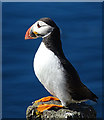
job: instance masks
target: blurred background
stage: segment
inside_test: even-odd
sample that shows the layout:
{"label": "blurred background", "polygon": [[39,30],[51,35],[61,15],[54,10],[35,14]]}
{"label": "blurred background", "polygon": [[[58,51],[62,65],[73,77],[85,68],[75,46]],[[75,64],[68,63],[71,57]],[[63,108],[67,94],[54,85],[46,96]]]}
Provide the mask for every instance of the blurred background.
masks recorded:
{"label": "blurred background", "polygon": [[61,37],[63,49],[66,57],[71,62],[78,72],[82,82],[92,91],[99,97],[97,104],[93,102],[89,101],[87,103],[93,106],[97,113],[97,118],[102,118],[102,22],[102,5],[100,2],[96,3],[86,3],[88,2],[81,3],[73,2],[75,3],[67,2],[52,2],[54,3],[46,2],[32,2],[28,3],[24,2],[16,2],[12,3],[6,2],[2,4],[2,69],[3,73],[2,78],[2,86],[3,90],[2,99],[3,118],[25,118],[26,108],[34,101],[42,97],[50,95],[41,84],[36,77],[33,70],[33,62],[34,56],[39,46],[42,39],[30,40],[25,40],[24,37],[27,30],[31,25],[39,19],[43,17],[49,17],[54,20],[60,29],[61,33]]}

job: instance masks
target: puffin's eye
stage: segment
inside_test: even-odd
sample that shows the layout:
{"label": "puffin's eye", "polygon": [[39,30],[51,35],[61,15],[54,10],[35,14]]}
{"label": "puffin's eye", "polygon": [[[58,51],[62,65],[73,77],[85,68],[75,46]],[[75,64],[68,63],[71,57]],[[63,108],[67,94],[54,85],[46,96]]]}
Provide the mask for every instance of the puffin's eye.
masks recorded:
{"label": "puffin's eye", "polygon": [[40,28],[41,27],[38,22],[37,27]]}

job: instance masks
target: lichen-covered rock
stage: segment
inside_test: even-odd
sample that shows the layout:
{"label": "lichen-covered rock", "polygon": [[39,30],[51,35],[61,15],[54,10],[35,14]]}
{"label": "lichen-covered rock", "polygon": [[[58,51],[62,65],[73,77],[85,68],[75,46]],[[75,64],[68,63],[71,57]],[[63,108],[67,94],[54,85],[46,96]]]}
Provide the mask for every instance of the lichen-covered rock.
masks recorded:
{"label": "lichen-covered rock", "polygon": [[44,102],[40,102],[37,104],[35,103],[27,108],[26,115],[27,120],[48,120],[52,119],[53,120],[57,119],[57,120],[61,119],[74,120],[72,119],[79,120],[82,118],[84,118],[84,120],[88,120],[90,117],[90,119],[93,118],[93,120],[96,120],[96,112],[93,108],[93,107],[84,103],[76,104],[70,104],[69,107],[59,108],[55,107],[50,109],[51,110],[47,110],[42,113],[39,113],[36,108],[38,108],[36,107],[40,104],[54,104],[61,105],[61,102],[60,101],[56,101],[50,100],[52,101]]}

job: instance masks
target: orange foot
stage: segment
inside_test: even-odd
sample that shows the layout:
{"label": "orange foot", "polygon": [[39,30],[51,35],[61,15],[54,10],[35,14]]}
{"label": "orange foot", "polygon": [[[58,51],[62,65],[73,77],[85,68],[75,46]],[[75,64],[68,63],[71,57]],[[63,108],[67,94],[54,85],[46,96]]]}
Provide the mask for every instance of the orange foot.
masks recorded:
{"label": "orange foot", "polygon": [[49,96],[47,97],[45,97],[35,101],[35,103],[41,102],[45,102],[50,100],[54,100],[58,101],[59,99],[55,97]]}
{"label": "orange foot", "polygon": [[38,112],[42,112],[49,109],[53,107],[62,107],[60,108],[64,107],[61,105],[49,104],[40,104],[40,106],[39,104],[37,108]]}
{"label": "orange foot", "polygon": [[[39,106],[38,104],[37,110],[38,112],[42,112],[49,109],[53,107],[64,107],[62,105],[48,104],[40,104]],[[49,96],[47,97],[45,97],[35,101],[34,103],[43,102],[49,101],[52,100],[58,101],[59,99],[55,97]]]}

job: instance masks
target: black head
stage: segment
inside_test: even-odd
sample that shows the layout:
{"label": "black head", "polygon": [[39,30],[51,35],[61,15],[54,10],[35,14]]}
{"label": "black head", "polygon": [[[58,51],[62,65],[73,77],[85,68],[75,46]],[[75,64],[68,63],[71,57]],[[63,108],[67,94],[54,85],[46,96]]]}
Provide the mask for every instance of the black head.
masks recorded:
{"label": "black head", "polygon": [[39,21],[42,21],[49,25],[53,27],[57,27],[57,26],[53,20],[50,18],[47,17],[39,19]]}

